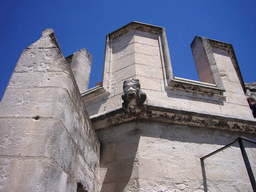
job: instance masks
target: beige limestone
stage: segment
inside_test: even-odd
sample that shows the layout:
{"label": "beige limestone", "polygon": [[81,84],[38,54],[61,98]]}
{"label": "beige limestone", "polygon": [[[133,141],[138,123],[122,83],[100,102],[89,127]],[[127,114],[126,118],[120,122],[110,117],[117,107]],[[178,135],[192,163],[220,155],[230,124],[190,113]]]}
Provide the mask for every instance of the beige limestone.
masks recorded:
{"label": "beige limestone", "polygon": [[[42,38],[24,50],[16,66],[13,74],[3,98],[0,104],[0,156],[1,164],[0,175],[0,191],[76,191],[78,181],[89,191],[94,191],[98,185],[95,181],[97,176],[97,168],[99,164],[99,144],[86,111],[83,107],[79,90],[69,66],[62,54],[52,29],[48,29],[43,32]],[[89,175],[86,177],[82,176],[85,174]]]}
{"label": "beige limestone", "polygon": [[[218,154],[204,160],[204,165],[200,163],[200,158],[229,143],[238,137],[245,137],[255,140],[256,122],[246,101],[245,88],[232,45],[201,37],[195,37],[191,46],[200,81],[195,81],[177,77],[173,77],[166,35],[164,28],[137,22],[133,22],[107,35],[104,66],[103,85],[87,90],[92,58],[85,48],[65,59],[62,54],[52,29],[46,29],[40,39],[24,50],[18,62],[1,103],[0,104],[0,191],[76,191],[79,182],[89,192],[157,191],[172,192],[190,191],[194,192],[213,191],[251,191],[251,187],[241,154],[237,144]],[[141,107],[128,113],[122,107],[123,82],[131,78],[139,79],[142,91],[146,93],[147,99]],[[256,167],[255,145],[244,142],[253,171]]]}
{"label": "beige limestone", "polygon": [[73,54],[68,57],[69,63],[75,79],[79,89],[80,93],[82,93],[88,90],[89,84],[90,74],[91,70],[92,58],[91,54],[85,49],[82,49]]}
{"label": "beige limestone", "polygon": [[[110,128],[97,131],[102,144],[102,152],[101,169],[107,170],[102,178],[103,186],[102,190],[111,185],[113,191],[128,191],[133,187],[135,191],[151,191],[163,189],[167,191],[181,190],[190,191],[204,191],[202,172],[200,161],[201,157],[233,141],[240,133],[192,127],[180,126],[162,123],[163,124],[135,121],[128,124],[116,126]],[[241,192],[244,188],[250,191],[250,185],[245,167],[242,158],[240,150],[236,145],[222,152],[205,160],[205,166],[207,178],[207,184],[209,184],[209,190],[229,191],[233,189],[239,189]],[[255,158],[255,146],[246,145],[249,156]],[[250,138],[255,136],[248,134],[241,134]],[[120,169],[123,175],[118,175]],[[124,187],[122,183],[127,183]],[[256,166],[253,162],[252,167]],[[240,186],[241,182],[244,185]]]}

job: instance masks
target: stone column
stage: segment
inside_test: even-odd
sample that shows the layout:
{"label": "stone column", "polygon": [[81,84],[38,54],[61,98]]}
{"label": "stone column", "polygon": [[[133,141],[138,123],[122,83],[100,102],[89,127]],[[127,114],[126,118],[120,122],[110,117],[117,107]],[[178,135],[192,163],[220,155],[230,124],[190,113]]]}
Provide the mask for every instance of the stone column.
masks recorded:
{"label": "stone column", "polygon": [[81,93],[86,92],[84,91],[88,90],[90,77],[92,61],[92,57],[90,53],[84,48],[80,50],[69,56],[67,59],[70,63],[70,66],[75,78],[77,84],[80,92]]}
{"label": "stone column", "polygon": [[232,45],[223,42],[196,36],[191,45],[191,46],[199,78],[199,80],[204,82],[216,84],[217,87],[224,90],[225,101],[220,107],[221,113],[226,114],[233,116],[237,116],[240,118],[253,119],[250,109],[249,109],[245,94],[245,87],[244,83],[234,51]]}

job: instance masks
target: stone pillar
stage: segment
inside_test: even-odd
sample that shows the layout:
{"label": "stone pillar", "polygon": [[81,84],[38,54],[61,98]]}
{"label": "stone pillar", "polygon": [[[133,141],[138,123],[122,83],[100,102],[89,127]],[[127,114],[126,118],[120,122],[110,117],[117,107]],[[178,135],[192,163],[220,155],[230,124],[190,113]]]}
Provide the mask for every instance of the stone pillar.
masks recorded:
{"label": "stone pillar", "polygon": [[213,54],[213,52],[208,39],[196,36],[192,43],[191,42],[191,47],[196,67],[198,75],[199,80],[203,82],[214,84],[217,84],[218,88],[223,88],[223,86],[215,60]]}
{"label": "stone pillar", "polygon": [[99,163],[99,143],[91,126],[89,118],[82,104],[79,91],[67,62],[62,54],[52,29],[46,29],[39,40],[28,47],[21,55],[13,73],[0,105],[0,191],[75,191],[78,183],[82,184],[87,191],[94,191],[96,177],[96,169]]}
{"label": "stone pillar", "polygon": [[90,77],[92,61],[92,57],[90,53],[84,48],[67,57],[67,59],[69,63],[79,89],[80,93],[82,93],[88,90]]}
{"label": "stone pillar", "polygon": [[243,80],[235,54],[232,45],[222,42],[214,40],[201,37],[196,37],[191,44],[191,47],[193,54],[199,78],[199,80],[204,82],[216,84],[218,88],[223,89],[224,91],[225,101],[220,107],[222,114],[228,114],[232,116],[238,116],[241,118],[249,119],[253,119],[250,109],[248,107],[248,103],[246,99],[245,92],[245,86]]}
{"label": "stone pillar", "polygon": [[107,90],[115,95],[121,94],[122,92],[123,81],[132,78],[139,79],[141,83],[141,87],[143,90],[156,91],[162,91],[164,88],[164,82],[169,81],[172,76],[172,71],[166,36],[163,28],[151,25],[149,25],[137,22],[132,22],[127,25],[107,35],[104,70],[103,87]]}

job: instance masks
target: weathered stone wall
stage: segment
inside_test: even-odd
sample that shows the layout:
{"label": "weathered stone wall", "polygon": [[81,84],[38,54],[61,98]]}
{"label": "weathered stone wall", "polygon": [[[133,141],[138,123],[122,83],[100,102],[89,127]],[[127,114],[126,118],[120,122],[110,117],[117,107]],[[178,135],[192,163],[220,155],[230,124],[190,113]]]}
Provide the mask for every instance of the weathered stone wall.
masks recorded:
{"label": "weathered stone wall", "polygon": [[[90,116],[107,113],[122,106],[122,102],[121,98],[123,81],[132,78],[140,79],[141,88],[147,95],[147,104],[162,107],[179,109],[207,114],[212,114],[250,120],[254,119],[246,99],[243,81],[234,52],[232,45],[201,37],[196,37],[191,46],[200,79],[204,82],[175,77],[171,78],[172,74],[168,76],[167,69],[171,68],[171,64],[166,61],[169,56],[163,43],[165,38],[164,28],[133,22],[106,36],[107,37],[103,83],[103,87],[89,90],[83,94],[83,100]],[[166,82],[168,78],[171,82]]]}
{"label": "weathered stone wall", "polygon": [[[239,136],[247,137],[255,140],[256,136],[251,134],[238,132],[227,131],[189,126],[184,126],[167,123],[134,120],[134,121],[115,126],[105,129],[97,130],[101,144],[101,167],[100,179],[102,186],[101,192],[108,191],[118,192],[125,191],[163,191],[167,192],[172,191],[186,191],[203,192],[206,188],[205,181],[209,191],[252,191],[251,185],[247,173],[240,150],[237,144],[205,160],[205,169],[206,179],[204,182],[200,158],[232,142]],[[251,163],[252,169],[256,170],[256,146],[245,142],[246,150]]]}
{"label": "weathered stone wall", "polygon": [[0,191],[76,191],[78,181],[89,191],[94,191],[97,181],[97,169],[99,162],[99,143],[91,125],[90,120],[82,103],[79,91],[69,66],[62,54],[52,29],[45,29],[40,39],[24,50],[15,68],[15,69],[0,105]]}

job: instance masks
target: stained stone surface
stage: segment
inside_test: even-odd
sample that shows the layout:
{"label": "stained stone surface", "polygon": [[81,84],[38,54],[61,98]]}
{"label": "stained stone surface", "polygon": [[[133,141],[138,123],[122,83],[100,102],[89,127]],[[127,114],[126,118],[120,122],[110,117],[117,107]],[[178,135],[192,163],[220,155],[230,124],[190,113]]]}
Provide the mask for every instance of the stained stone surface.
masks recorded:
{"label": "stained stone surface", "polygon": [[[41,38],[23,51],[16,66],[0,105],[0,191],[76,191],[78,187],[90,192],[146,192],[150,191],[173,192],[190,191],[194,192],[213,191],[252,191],[250,183],[239,148],[237,144],[207,159],[201,165],[200,158],[227,144],[242,136],[256,141],[256,122],[245,98],[254,94],[254,82],[245,85],[231,44],[196,36],[191,46],[201,82],[173,76],[166,35],[164,28],[137,22],[133,22],[107,35],[103,79],[102,85],[87,90],[89,80],[92,57],[84,48],[64,59],[52,29],[44,30]],[[128,113],[122,106],[123,82],[131,78],[140,80],[140,89],[148,96],[140,110],[132,110]],[[245,141],[246,151],[254,173],[256,169],[256,146]],[[130,107],[134,108],[133,102]]]}
{"label": "stained stone surface", "polygon": [[28,47],[21,55],[0,105],[0,158],[1,162],[0,171],[0,191],[76,191],[78,181],[89,191],[94,191],[96,186],[97,169],[99,162],[99,144],[86,111],[83,107],[79,90],[69,66],[62,54],[52,29],[46,29],[39,40]]}
{"label": "stained stone surface", "polygon": [[67,57],[66,60],[68,61],[75,79],[79,89],[80,93],[82,93],[88,90],[89,84],[90,74],[91,72],[92,58],[91,54],[84,48],[80,50]]}
{"label": "stained stone surface", "polygon": [[[117,108],[121,108],[121,103],[117,96],[122,94],[122,87],[123,81],[132,78],[139,79],[141,86],[141,90],[147,94],[147,100],[148,104],[161,107],[182,109],[181,110],[193,111],[204,114],[212,114],[224,117],[231,117],[241,119],[254,120],[250,109],[246,99],[244,85],[237,61],[235,57],[232,45],[225,43],[201,37],[196,37],[191,45],[192,51],[199,76],[200,81],[195,81],[177,77],[173,77],[173,74],[168,74],[172,69],[170,64],[165,60],[170,60],[169,56],[166,52],[166,49],[163,43],[166,38],[163,28],[135,22],[133,22],[107,36],[105,57],[103,85],[105,93],[98,89],[89,90],[83,94],[83,101],[88,110],[90,116],[107,113]],[[166,81],[171,77],[170,82]],[[91,99],[93,94],[95,99]],[[147,29],[151,27],[152,31]],[[168,73],[167,69],[171,69]]]}
{"label": "stained stone surface", "polygon": [[[102,191],[164,191],[184,191],[203,192],[205,189],[200,158],[210,153],[235,140],[238,136],[242,136],[255,139],[255,135],[236,132],[230,132],[206,128],[182,126],[166,123],[146,122],[135,120],[125,124],[117,125],[107,129],[102,129],[97,131],[102,146],[100,172],[100,183],[102,186]],[[209,191],[251,191],[251,186],[239,147],[238,148],[237,144],[222,152],[205,160],[206,180]],[[245,143],[246,148],[251,164],[253,171],[256,167],[255,161],[256,147],[248,143]]]}

